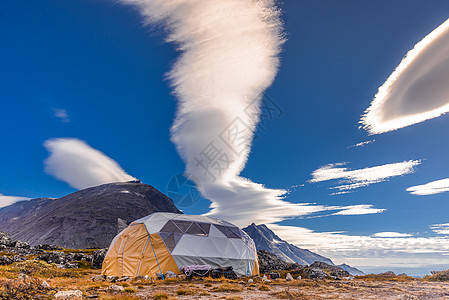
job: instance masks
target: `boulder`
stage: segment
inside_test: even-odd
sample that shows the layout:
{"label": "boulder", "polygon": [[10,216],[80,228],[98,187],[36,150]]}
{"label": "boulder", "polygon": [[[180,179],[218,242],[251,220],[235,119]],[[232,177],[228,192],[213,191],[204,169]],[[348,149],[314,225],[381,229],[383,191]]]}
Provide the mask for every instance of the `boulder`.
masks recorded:
{"label": "boulder", "polygon": [[177,277],[175,273],[171,271],[167,271],[164,275],[164,278],[175,278]]}
{"label": "boulder", "polygon": [[127,281],[130,280],[130,277],[126,276],[124,276],[122,277],[118,279],[117,278],[117,282]]}
{"label": "boulder", "polygon": [[289,273],[287,273],[286,278],[287,281],[293,281],[293,278],[291,274]]}
{"label": "boulder", "polygon": [[323,279],[330,278],[330,277],[327,273],[320,269],[316,268],[304,268],[303,271],[303,273],[307,278],[312,279]]}
{"label": "boulder", "polygon": [[55,294],[53,298],[55,300],[65,300],[78,299],[82,299],[83,295],[81,291],[79,290],[69,290],[67,291],[60,291]]}
{"label": "boulder", "polygon": [[115,282],[120,278],[117,276],[107,276],[106,279],[108,282]]}
{"label": "boulder", "polygon": [[122,292],[124,291],[124,287],[116,285],[110,285],[112,286],[108,286],[106,289],[107,292]]}
{"label": "boulder", "polygon": [[92,276],[92,281],[97,282],[104,281],[106,280],[106,276],[104,275],[97,275],[93,277]]}

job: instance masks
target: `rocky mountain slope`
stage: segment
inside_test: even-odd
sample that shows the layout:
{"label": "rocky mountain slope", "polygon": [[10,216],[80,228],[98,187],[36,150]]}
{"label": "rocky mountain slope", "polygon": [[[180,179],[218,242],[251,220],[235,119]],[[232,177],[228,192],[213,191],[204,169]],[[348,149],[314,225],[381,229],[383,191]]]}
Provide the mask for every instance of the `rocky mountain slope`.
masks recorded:
{"label": "rocky mountain slope", "polygon": [[337,266],[345,270],[350,274],[354,276],[362,276],[366,274],[362,271],[354,267],[352,267],[346,264],[342,264]]}
{"label": "rocky mountain slope", "polygon": [[287,263],[297,263],[303,265],[309,265],[317,261],[324,262],[330,265],[334,265],[330,259],[305,249],[300,248],[285,241],[280,238],[264,224],[256,225],[254,223],[249,226],[242,229],[244,231],[254,240],[257,250],[265,250],[274,254]]}
{"label": "rocky mountain slope", "polygon": [[0,229],[11,234],[11,238],[27,242],[31,245],[46,244],[54,244],[69,248],[101,248],[108,247],[114,236],[128,224],[135,220],[155,212],[165,212],[182,213],[175,206],[172,200],[153,187],[136,181],[106,184],[81,190],[58,199],[42,198],[18,202],[0,209]]}

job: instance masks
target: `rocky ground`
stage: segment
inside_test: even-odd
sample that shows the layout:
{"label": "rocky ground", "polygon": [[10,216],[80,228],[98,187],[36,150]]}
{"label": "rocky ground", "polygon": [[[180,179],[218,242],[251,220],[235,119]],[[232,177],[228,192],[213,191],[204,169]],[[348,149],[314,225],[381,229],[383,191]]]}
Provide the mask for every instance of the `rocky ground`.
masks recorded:
{"label": "rocky ground", "polygon": [[[126,299],[130,300],[145,299],[353,299],[449,299],[449,282],[435,282],[403,275],[396,275],[391,272],[378,275],[370,275],[353,277],[339,267],[317,262],[307,266],[285,264],[270,253],[260,253],[262,267],[267,273],[268,277],[259,276],[240,278],[235,280],[225,279],[199,278],[187,279],[183,276],[164,280],[145,277],[133,278],[103,277],[100,268],[106,249],[98,250],[93,249],[79,250],[64,249],[53,245],[41,245],[34,247],[19,241],[12,241],[7,234],[0,233],[0,299],[8,300],[25,299]],[[437,280],[449,280],[449,272],[437,272],[431,277]]]}

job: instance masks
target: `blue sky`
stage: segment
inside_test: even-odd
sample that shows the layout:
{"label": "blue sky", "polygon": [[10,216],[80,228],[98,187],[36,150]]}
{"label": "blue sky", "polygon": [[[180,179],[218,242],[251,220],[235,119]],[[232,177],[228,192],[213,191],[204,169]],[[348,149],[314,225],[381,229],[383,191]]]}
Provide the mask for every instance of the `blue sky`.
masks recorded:
{"label": "blue sky", "polygon": [[[347,262],[368,271],[392,270],[420,274],[449,265],[449,241],[443,227],[434,225],[448,223],[448,193],[415,196],[405,189],[449,177],[447,152],[449,141],[447,137],[448,117],[442,116],[389,132],[371,135],[358,123],[378,91],[410,49],[449,18],[449,3],[445,1],[285,1],[280,4],[287,39],[279,55],[280,67],[272,84],[265,92],[283,113],[266,120],[264,130],[258,129],[240,176],[271,189],[289,189],[284,201],[292,203],[312,203],[319,206],[340,208],[293,216],[283,216],[281,222],[270,217],[266,220],[280,236],[298,245],[328,256],[338,263]],[[43,1],[0,1],[0,94],[2,146],[0,150],[0,193],[6,196],[29,197],[60,197],[77,190],[52,172],[44,169],[44,160],[50,156],[44,142],[56,138],[73,138],[81,140],[116,161],[126,173],[166,193],[169,180],[187,168],[170,137],[170,129],[176,116],[177,98],[166,76],[179,56],[174,44],[164,42],[167,33],[161,28],[145,27],[138,8],[113,1]],[[336,186],[355,182],[341,182],[345,178],[312,182],[312,173],[329,164],[346,163],[343,167],[354,170],[415,160],[415,165],[401,176],[392,176],[381,182],[368,184],[344,194],[333,195]],[[196,214],[209,212],[210,201],[203,199],[183,212]],[[356,205],[368,205],[370,213],[343,215],[333,214]],[[248,213],[233,221],[239,224],[263,221],[263,213],[256,217]],[[402,237],[374,236],[383,232],[402,233]],[[323,241],[335,238],[335,245],[325,245]],[[364,141],[374,141],[363,146],[350,147]],[[217,211],[226,215],[223,207]],[[362,245],[357,251],[351,248]]]}

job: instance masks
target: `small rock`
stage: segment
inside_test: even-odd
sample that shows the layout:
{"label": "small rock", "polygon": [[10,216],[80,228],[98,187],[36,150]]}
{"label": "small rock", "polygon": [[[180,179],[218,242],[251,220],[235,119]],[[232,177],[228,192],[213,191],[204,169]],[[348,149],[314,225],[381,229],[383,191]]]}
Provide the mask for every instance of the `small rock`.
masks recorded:
{"label": "small rock", "polygon": [[272,281],[268,279],[266,275],[264,275],[262,279],[262,282],[267,283]]}
{"label": "small rock", "polygon": [[13,263],[13,260],[8,257],[5,255],[4,255],[0,257],[0,265],[9,265]]}
{"label": "small rock", "polygon": [[118,279],[117,278],[117,282],[128,281],[130,278],[127,276],[123,276],[125,277],[122,277]]}
{"label": "small rock", "polygon": [[122,292],[124,291],[124,287],[116,285],[110,285],[112,286],[108,286],[106,289],[106,291],[111,292]]}
{"label": "small rock", "polygon": [[253,283],[253,279],[249,279],[248,282],[249,284]]}
{"label": "small rock", "polygon": [[287,281],[293,281],[293,278],[291,274],[289,273],[287,273],[286,278]]}
{"label": "small rock", "polygon": [[106,279],[108,282],[115,282],[120,278],[117,276],[107,276]]}
{"label": "small rock", "polygon": [[104,275],[97,275],[93,277],[92,276],[92,281],[97,282],[101,281],[105,281],[106,280],[106,276]]}
{"label": "small rock", "polygon": [[27,260],[27,258],[23,256],[19,255],[16,255],[12,258],[13,262],[18,262]]}
{"label": "small rock", "polygon": [[302,278],[300,274],[297,278],[297,280],[301,280]]}
{"label": "small rock", "polygon": [[24,274],[25,273],[21,273],[18,275],[18,279],[24,280],[28,278],[28,275]]}
{"label": "small rock", "polygon": [[163,279],[163,277],[161,273],[157,272],[156,272],[155,276],[156,274],[156,279]]}
{"label": "small rock", "polygon": [[164,275],[165,278],[176,278],[176,274],[175,273],[171,271],[167,271]]}
{"label": "small rock", "polygon": [[28,243],[20,241],[15,241],[15,243],[14,247],[18,248],[29,249],[30,247],[30,245]]}
{"label": "small rock", "polygon": [[82,299],[82,292],[79,290],[70,290],[66,291],[60,291],[55,294],[53,299],[58,300],[65,300],[78,299]]}
{"label": "small rock", "polygon": [[186,275],[184,274],[179,274],[181,275],[177,275],[177,279],[178,278],[182,280],[186,279]]}
{"label": "small rock", "polygon": [[41,250],[53,251],[54,250],[62,250],[63,248],[59,246],[48,244],[40,244],[38,245],[33,247],[34,249]]}
{"label": "small rock", "polygon": [[45,281],[44,280],[41,284],[42,287],[46,288],[50,288],[50,285]]}

